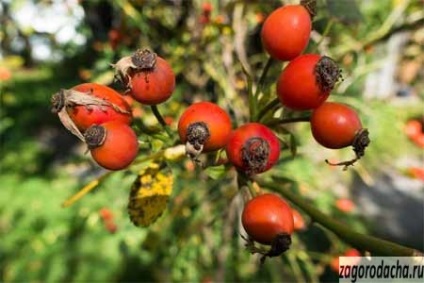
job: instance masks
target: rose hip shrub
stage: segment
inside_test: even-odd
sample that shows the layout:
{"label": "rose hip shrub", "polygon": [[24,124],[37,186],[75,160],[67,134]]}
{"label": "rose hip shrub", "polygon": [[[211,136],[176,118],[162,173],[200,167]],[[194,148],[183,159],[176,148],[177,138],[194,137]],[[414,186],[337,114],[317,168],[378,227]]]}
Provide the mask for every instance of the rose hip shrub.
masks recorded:
{"label": "rose hip shrub", "polygon": [[[142,35],[136,45],[124,45],[129,33],[119,31],[120,36],[113,36],[113,58],[107,62],[108,81],[83,83],[73,86],[64,86],[52,97],[52,108],[66,129],[79,138],[86,152],[82,159],[91,161],[91,167],[103,173],[93,178],[91,187],[99,187],[114,175],[118,180],[113,189],[121,192],[120,198],[111,198],[100,207],[118,206],[121,210],[126,207],[131,219],[120,217],[122,210],[114,213],[111,221],[103,210],[100,217],[109,235],[123,238],[119,251],[137,254],[136,263],[145,264],[157,280],[204,282],[212,277],[211,281],[261,281],[260,274],[276,274],[276,281],[284,280],[277,274],[290,274],[292,281],[319,281],[324,271],[334,269],[333,259],[350,249],[358,250],[361,254],[376,253],[368,237],[358,233],[363,227],[355,221],[359,209],[341,209],[339,199],[350,199],[343,174],[353,172],[367,177],[365,152],[373,137],[367,127],[372,120],[362,102],[352,97],[350,84],[357,53],[341,57],[342,49],[333,52],[333,36],[338,33],[343,20],[328,18],[327,0],[316,6],[312,0],[287,5],[272,5],[267,2],[247,4],[239,1],[226,5],[217,5],[217,0],[203,3],[182,1],[181,7],[162,15],[167,25],[150,18],[161,10],[143,10],[143,15],[149,19],[140,29]],[[422,131],[417,120],[405,124],[405,133],[413,144],[418,146]],[[344,190],[335,195],[324,191],[323,186]],[[179,24],[171,29],[173,15],[181,14]],[[162,40],[149,41],[153,32],[161,34]],[[186,15],[184,9],[195,9],[195,15]],[[240,266],[248,266],[251,273],[247,276]],[[347,148],[353,148],[353,158],[345,158],[345,154],[352,154]],[[335,216],[348,225],[344,226],[333,220]],[[193,27],[193,32],[180,32],[187,27]],[[231,9],[232,14],[225,14],[225,9]],[[179,39],[170,35],[179,32]],[[301,278],[294,278],[297,269]],[[249,46],[252,41],[261,46]],[[75,202],[72,196],[66,204]],[[360,240],[352,240],[352,234]]]}

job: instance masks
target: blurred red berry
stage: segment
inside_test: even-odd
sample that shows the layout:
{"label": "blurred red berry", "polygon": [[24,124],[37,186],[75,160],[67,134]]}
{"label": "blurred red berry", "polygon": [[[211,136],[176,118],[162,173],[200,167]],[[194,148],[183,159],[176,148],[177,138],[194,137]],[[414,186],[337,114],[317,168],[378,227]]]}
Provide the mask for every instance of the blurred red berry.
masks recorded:
{"label": "blurred red berry", "polygon": [[424,168],[420,167],[412,167],[408,168],[408,174],[413,178],[418,179],[424,181]]}
{"label": "blurred red berry", "polygon": [[99,210],[100,217],[101,217],[103,221],[108,221],[113,219],[113,214],[111,210],[107,208],[103,208]]}
{"label": "blurred red berry", "polygon": [[[330,267],[334,272],[339,273],[339,257],[343,256],[344,257],[361,257],[361,255],[359,251],[353,248],[350,248],[344,252],[344,254],[338,256],[333,258],[330,263]],[[346,260],[346,258],[343,262],[343,264],[353,266],[358,264],[360,260],[359,258],[353,258],[350,260]]]}
{"label": "blurred red berry", "polygon": [[205,14],[209,14],[211,13],[213,9],[213,5],[209,2],[204,2],[202,5],[202,12]]}
{"label": "blurred red berry", "polygon": [[105,223],[105,227],[108,232],[112,234],[116,233],[117,229],[117,224],[112,221],[108,221],[106,222]]}
{"label": "blurred red berry", "polygon": [[408,138],[413,139],[422,133],[422,127],[421,123],[417,120],[413,119],[406,122],[404,129],[404,132]]}
{"label": "blurred red berry", "polygon": [[336,206],[340,211],[348,213],[353,211],[355,208],[356,207],[352,200],[346,198],[343,198],[336,200]]}
{"label": "blurred red berry", "polygon": [[424,133],[422,133],[416,136],[412,139],[413,143],[420,148],[424,148]]}

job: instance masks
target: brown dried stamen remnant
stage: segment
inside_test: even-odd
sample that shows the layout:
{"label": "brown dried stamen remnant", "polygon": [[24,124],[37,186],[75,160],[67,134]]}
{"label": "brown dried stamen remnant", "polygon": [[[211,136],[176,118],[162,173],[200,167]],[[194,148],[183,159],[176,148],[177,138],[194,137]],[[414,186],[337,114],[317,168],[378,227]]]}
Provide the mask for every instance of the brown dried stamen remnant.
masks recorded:
{"label": "brown dried stamen remnant", "polygon": [[328,92],[332,90],[337,82],[342,78],[342,72],[334,60],[327,56],[323,56],[316,65],[314,70],[316,81],[319,87],[322,92]]}
{"label": "brown dried stamen remnant", "polygon": [[100,125],[94,125],[89,128],[88,128],[84,134],[84,137],[87,145],[89,149],[93,149],[102,145],[106,139],[107,133],[104,127]]}
{"label": "brown dried stamen remnant", "polygon": [[152,71],[155,68],[157,55],[149,50],[150,49],[138,49],[131,57],[131,61],[133,65],[135,70],[138,71],[144,72],[145,78],[145,82],[147,83],[149,82],[148,77],[148,73]]}
{"label": "brown dried stamen remnant", "polygon": [[204,145],[209,138],[210,137],[210,133],[206,123],[202,122],[196,122],[191,124],[190,124],[187,129],[187,133],[186,152],[192,159],[196,160],[197,156],[202,152]]}
{"label": "brown dried stamen remnant", "polygon": [[149,70],[154,68],[156,64],[157,55],[153,52],[148,49],[138,49],[131,57],[131,61],[135,69],[140,70]]}
{"label": "brown dried stamen remnant", "polygon": [[359,160],[361,157],[365,155],[365,150],[367,146],[368,146],[370,142],[369,135],[369,131],[366,129],[362,129],[360,130],[359,130],[354,139],[352,143],[352,146],[355,153],[355,157],[351,160],[335,163],[333,163],[327,160],[325,160],[327,164],[328,164],[332,166],[343,166],[343,170],[347,170],[348,166],[353,166],[355,162]]}
{"label": "brown dried stamen remnant", "polygon": [[270,249],[268,250],[255,246],[255,242],[251,239],[249,238],[245,238],[242,234],[241,237],[246,241],[245,246],[248,251],[253,254],[257,253],[262,255],[260,259],[261,264],[264,264],[267,257],[274,257],[279,256],[290,248],[292,242],[291,237],[289,234],[281,233],[276,236],[272,241]]}
{"label": "brown dried stamen remnant", "polygon": [[266,166],[268,161],[270,151],[270,147],[267,141],[259,137],[254,137],[247,140],[244,145],[242,149],[242,160],[243,164],[247,170],[248,175],[262,172]]}

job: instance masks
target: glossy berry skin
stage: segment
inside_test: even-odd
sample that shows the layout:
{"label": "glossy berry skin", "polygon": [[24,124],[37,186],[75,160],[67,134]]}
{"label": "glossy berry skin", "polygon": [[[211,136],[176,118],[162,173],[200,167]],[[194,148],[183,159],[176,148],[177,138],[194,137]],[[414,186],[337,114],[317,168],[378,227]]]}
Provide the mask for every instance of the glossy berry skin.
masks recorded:
{"label": "glossy berry skin", "polygon": [[340,149],[352,145],[356,135],[362,129],[362,125],[357,113],[355,110],[344,104],[333,102],[326,102],[312,112],[311,121],[310,120],[312,134],[315,140],[324,147],[332,149]]}
{"label": "glossy berry skin", "polygon": [[288,203],[279,196],[274,194],[267,193],[267,194],[260,195],[255,197],[246,203],[242,213],[242,224],[244,229],[251,239],[261,244],[270,245],[277,236],[282,234],[291,235],[294,229],[294,224],[292,211]]}
{"label": "glossy berry skin", "polygon": [[151,69],[138,71],[132,74],[131,75],[131,81],[130,94],[134,99],[143,104],[150,105],[154,105],[162,103],[169,99],[175,88],[175,75],[169,63],[161,57],[157,56],[155,66]]}
{"label": "glossy berry skin", "polygon": [[[270,169],[278,161],[280,152],[280,143],[273,131],[264,125],[259,123],[247,123],[234,130],[231,135],[226,146],[226,151],[229,161],[240,171],[250,174],[256,174],[264,172]],[[265,146],[266,147],[261,147],[261,143]]]}
{"label": "glossy berry skin", "polygon": [[[93,158],[98,164],[104,168],[111,170],[120,170],[129,166],[136,157],[138,152],[138,141],[135,133],[129,125],[116,121],[111,121],[98,126],[98,124],[89,128],[84,135]],[[99,146],[91,145],[91,141],[94,140],[96,144],[96,138],[93,138],[94,133],[99,131],[105,133],[104,141],[101,137],[102,143],[101,141]]]}
{"label": "glossy berry skin", "polygon": [[230,118],[226,111],[214,103],[208,102],[199,102],[193,104],[186,109],[181,116],[178,123],[178,132],[182,143],[186,143],[188,138],[188,130],[190,126],[196,123],[204,123],[206,126],[209,133],[209,136],[203,145],[202,152],[211,152],[223,148],[226,144],[231,133],[232,127]]}
{"label": "glossy berry skin", "polygon": [[104,123],[110,121],[119,121],[126,124],[130,124],[132,120],[132,112],[130,106],[120,94],[111,88],[106,86],[94,83],[85,83],[76,86],[71,89],[92,95],[105,100],[119,107],[122,111],[118,111],[111,106],[83,105],[75,105],[67,108],[67,111],[70,117],[79,130],[83,132],[92,125]]}
{"label": "glossy berry skin", "polygon": [[285,61],[294,59],[301,54],[308,44],[312,27],[311,18],[306,8],[301,5],[286,5],[275,10],[266,18],[261,31],[261,37],[264,48],[269,55],[275,59]]}
{"label": "glossy berry skin", "polygon": [[335,81],[330,81],[330,86],[326,83],[322,84],[317,76],[317,71],[319,62],[330,63],[331,75],[325,76],[337,80],[340,75],[340,71],[334,63],[329,61],[329,58],[321,61],[324,57],[316,54],[306,54],[298,57],[289,63],[282,72],[279,77],[277,83],[277,95],[282,105],[293,110],[310,110],[316,108],[327,99],[334,85]]}
{"label": "glossy berry skin", "polygon": [[295,209],[292,208],[293,219],[294,223],[294,231],[300,231],[305,230],[307,226],[305,221],[303,217],[300,213],[300,212]]}

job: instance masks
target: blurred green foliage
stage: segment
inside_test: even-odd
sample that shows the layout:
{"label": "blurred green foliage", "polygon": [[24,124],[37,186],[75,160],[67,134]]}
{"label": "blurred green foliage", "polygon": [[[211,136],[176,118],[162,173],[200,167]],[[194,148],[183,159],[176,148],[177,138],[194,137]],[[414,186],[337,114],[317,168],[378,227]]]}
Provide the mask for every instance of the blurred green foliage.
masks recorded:
{"label": "blurred green foliage", "polygon": [[[260,45],[259,32],[263,17],[281,4],[295,1],[210,1],[213,8],[209,17],[204,20],[203,2],[196,0],[174,1],[97,1],[80,2],[84,16],[76,28],[87,39],[84,45],[56,42],[52,35],[34,30],[21,30],[13,16],[26,2],[49,8],[50,1],[20,1],[3,3],[3,23],[0,34],[3,40],[0,67],[11,74],[11,79],[0,78],[1,103],[0,116],[1,151],[0,162],[0,280],[6,282],[29,281],[53,282],[62,281],[129,281],[190,282],[235,281],[252,282],[265,281],[314,282],[338,279],[328,266],[334,257],[343,253],[347,246],[330,232],[309,223],[307,229],[295,234],[290,252],[259,267],[257,256],[252,256],[244,249],[240,234],[239,216],[243,202],[242,194],[238,194],[234,171],[222,175],[222,167],[199,171],[184,159],[171,165],[176,181],[168,208],[156,223],[147,228],[136,228],[130,222],[126,212],[129,190],[137,175],[132,172],[113,173],[93,192],[69,208],[61,208],[62,202],[86,184],[103,173],[90,159],[82,145],[61,126],[57,117],[50,113],[50,96],[59,90],[87,81],[99,82],[120,88],[113,80],[113,73],[109,64],[141,47],[149,47],[170,62],[177,76],[177,88],[171,101],[159,106],[163,114],[173,119],[171,128],[175,130],[178,117],[186,105],[199,100],[215,101],[228,110],[238,123],[247,122],[247,80],[242,67],[256,82],[267,58]],[[359,212],[343,213],[334,205],[337,198],[351,198],[349,186],[354,176],[375,176],[388,165],[402,172],[407,169],[395,161],[405,155],[422,158],[422,152],[403,135],[404,122],[409,118],[422,115],[423,74],[418,73],[408,82],[415,91],[411,100],[394,97],[364,100],[363,93],[366,76],[374,70],[378,58],[372,49],[385,44],[391,31],[405,30],[410,32],[409,49],[412,53],[400,57],[422,60],[424,55],[413,53],[419,43],[414,36],[423,30],[406,21],[420,14],[419,1],[355,1],[348,1],[357,11],[344,18],[337,1],[318,1],[318,14],[314,23],[315,30],[307,51],[325,53],[338,59],[345,73],[345,78],[331,99],[348,103],[360,111],[364,125],[370,129],[372,142],[365,157],[347,173],[324,165],[323,159],[348,159],[352,154],[350,149],[336,151],[324,150],[313,141],[307,124],[291,125],[284,129],[294,134],[298,154],[293,158],[288,149],[284,150],[279,165],[273,170],[293,184],[293,189],[306,197],[325,213],[342,221],[360,232],[367,232],[367,223],[359,216]],[[14,36],[24,42],[35,37],[46,38],[53,52],[60,54],[59,59],[36,61],[28,55],[35,46],[30,44],[17,49],[7,39]],[[265,82],[264,103],[273,99],[274,82],[282,67],[281,63],[274,63]],[[118,230],[113,231],[105,225],[99,211],[106,208],[111,211]],[[144,126],[157,127],[149,108],[140,105]],[[142,152],[147,155],[162,148],[163,144],[159,143]]]}

